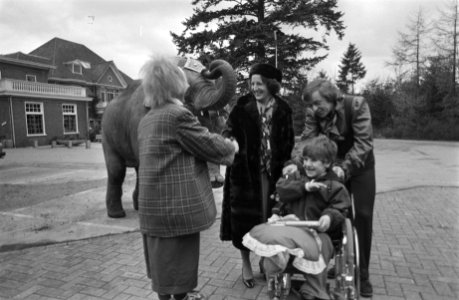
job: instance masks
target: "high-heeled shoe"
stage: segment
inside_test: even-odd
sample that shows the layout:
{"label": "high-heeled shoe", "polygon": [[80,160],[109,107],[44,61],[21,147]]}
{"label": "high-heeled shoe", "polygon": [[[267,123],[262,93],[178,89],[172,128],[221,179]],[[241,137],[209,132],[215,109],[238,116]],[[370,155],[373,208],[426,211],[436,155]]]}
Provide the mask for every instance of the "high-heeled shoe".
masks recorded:
{"label": "high-heeled shoe", "polygon": [[242,271],[241,277],[243,284],[248,288],[254,288],[255,284],[255,281],[253,277],[249,279],[246,279],[245,280],[244,275]]}

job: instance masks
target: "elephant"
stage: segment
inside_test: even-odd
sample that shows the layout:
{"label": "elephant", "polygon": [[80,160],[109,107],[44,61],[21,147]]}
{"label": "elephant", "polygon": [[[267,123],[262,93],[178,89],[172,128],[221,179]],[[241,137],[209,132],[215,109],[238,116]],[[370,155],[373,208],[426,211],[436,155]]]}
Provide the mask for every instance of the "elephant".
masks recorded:
{"label": "elephant", "polygon": [[[108,216],[112,218],[121,218],[126,216],[121,200],[122,194],[122,185],[124,181],[127,167],[135,168],[136,174],[136,182],[134,191],[132,196],[134,209],[138,211],[138,170],[139,162],[137,132],[139,122],[151,108],[144,106],[144,93],[140,80],[135,80],[118,96],[108,103],[102,118],[102,144],[108,178],[106,192],[106,207]],[[203,122],[204,126],[212,125],[219,118],[211,120],[210,116],[216,116],[212,111],[220,110],[235,96],[236,88],[236,77],[232,66],[224,60],[215,60],[210,63],[207,70],[199,61],[190,58],[178,57],[175,60],[177,64],[185,73],[189,86],[185,96],[185,105],[200,119],[207,119],[207,125]]]}

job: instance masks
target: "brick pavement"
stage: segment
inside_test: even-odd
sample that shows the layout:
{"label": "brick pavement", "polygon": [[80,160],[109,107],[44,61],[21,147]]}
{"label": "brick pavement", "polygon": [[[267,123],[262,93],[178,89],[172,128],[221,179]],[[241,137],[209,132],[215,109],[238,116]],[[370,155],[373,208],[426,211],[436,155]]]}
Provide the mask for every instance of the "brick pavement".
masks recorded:
{"label": "brick pavement", "polygon": [[[375,211],[373,254],[370,272],[375,291],[374,299],[459,299],[459,193],[459,187],[420,187],[380,193],[377,194]],[[149,281],[146,277],[141,238],[138,232],[100,237],[9,252],[0,253],[0,299],[68,299],[72,300],[85,299],[157,299],[155,294],[151,291]],[[255,289],[246,289],[240,280],[241,264],[238,252],[227,242],[220,242],[218,238],[219,220],[213,226],[202,234],[200,267],[198,288],[215,300],[220,299],[242,299],[263,300],[268,299],[262,278],[259,274],[255,272],[257,283]],[[257,270],[257,259],[254,259],[254,270]]]}

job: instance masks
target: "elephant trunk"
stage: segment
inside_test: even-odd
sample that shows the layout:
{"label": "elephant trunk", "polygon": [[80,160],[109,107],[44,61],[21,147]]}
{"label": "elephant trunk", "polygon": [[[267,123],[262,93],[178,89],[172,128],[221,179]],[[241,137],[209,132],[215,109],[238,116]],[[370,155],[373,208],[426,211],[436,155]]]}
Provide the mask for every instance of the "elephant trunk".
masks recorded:
{"label": "elephant trunk", "polygon": [[[235,73],[231,65],[227,62],[223,60],[215,60],[210,65],[208,70],[203,70],[201,74],[206,80],[204,84],[208,87],[200,87],[196,90],[198,91],[194,99],[194,107],[200,110],[204,109],[211,110],[217,110],[223,108],[231,99],[235,95],[236,87],[236,78]],[[209,80],[215,80],[215,83],[208,81]]]}

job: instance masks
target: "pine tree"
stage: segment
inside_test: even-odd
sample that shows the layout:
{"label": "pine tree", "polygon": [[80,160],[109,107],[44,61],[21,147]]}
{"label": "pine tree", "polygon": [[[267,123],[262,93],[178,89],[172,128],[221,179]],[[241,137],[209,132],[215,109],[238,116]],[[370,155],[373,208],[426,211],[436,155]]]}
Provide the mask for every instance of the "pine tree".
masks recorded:
{"label": "pine tree", "polygon": [[294,132],[295,136],[301,135],[304,129],[305,124],[306,110],[306,106],[302,99],[301,98],[297,92],[296,94],[287,95],[284,99],[285,99],[292,109],[292,117]]}
{"label": "pine tree", "polygon": [[345,52],[341,62],[337,84],[344,92],[349,92],[349,86],[351,86],[351,92],[354,93],[354,86],[357,80],[364,78],[366,74],[366,70],[361,60],[361,54],[354,44],[350,43],[346,52]]}
{"label": "pine tree", "polygon": [[305,73],[328,55],[314,55],[321,50],[328,50],[327,38],[333,32],[341,39],[345,29],[342,19],[343,14],[337,11],[337,0],[322,1],[306,0],[299,1],[295,0],[193,0],[194,14],[183,22],[185,29],[180,35],[171,32],[174,42],[177,46],[179,54],[190,55],[198,58],[207,57],[225,59],[234,67],[241,81],[245,77],[250,66],[257,62],[265,62],[278,65],[284,75],[283,86],[290,90],[304,81]]}

